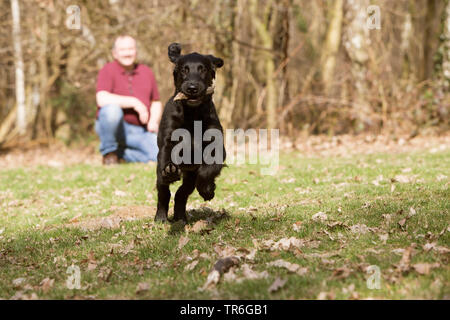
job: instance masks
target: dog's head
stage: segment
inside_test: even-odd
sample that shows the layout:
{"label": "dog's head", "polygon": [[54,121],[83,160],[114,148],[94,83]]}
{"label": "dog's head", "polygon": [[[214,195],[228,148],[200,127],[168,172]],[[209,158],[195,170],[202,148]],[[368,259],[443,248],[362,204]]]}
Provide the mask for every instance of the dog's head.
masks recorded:
{"label": "dog's head", "polygon": [[207,95],[213,94],[214,89],[215,69],[223,66],[223,60],[212,55],[204,55],[196,53],[196,52],[184,55],[181,55],[181,46],[177,43],[172,43],[168,48],[168,54],[170,61],[175,64],[174,72],[173,72],[177,95],[175,96],[174,100],[184,100],[188,106],[193,107],[201,105]]}

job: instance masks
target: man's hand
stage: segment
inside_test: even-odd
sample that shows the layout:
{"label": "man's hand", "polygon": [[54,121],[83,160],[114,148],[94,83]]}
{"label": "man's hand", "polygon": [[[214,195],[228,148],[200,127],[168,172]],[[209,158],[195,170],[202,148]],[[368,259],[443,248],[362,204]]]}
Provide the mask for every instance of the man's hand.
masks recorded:
{"label": "man's hand", "polygon": [[162,113],[162,105],[160,101],[153,101],[150,107],[151,114],[151,118],[147,126],[147,131],[157,133],[159,128],[159,124],[161,119]]}
{"label": "man's hand", "polygon": [[139,119],[143,124],[147,124],[147,123],[149,119],[149,113],[147,108],[138,98],[134,98],[136,99],[133,99],[133,106],[134,110],[138,113],[139,117]]}
{"label": "man's hand", "polygon": [[152,119],[148,122],[147,126],[147,130],[150,132],[157,133],[159,128],[159,124],[155,121],[152,121]]}

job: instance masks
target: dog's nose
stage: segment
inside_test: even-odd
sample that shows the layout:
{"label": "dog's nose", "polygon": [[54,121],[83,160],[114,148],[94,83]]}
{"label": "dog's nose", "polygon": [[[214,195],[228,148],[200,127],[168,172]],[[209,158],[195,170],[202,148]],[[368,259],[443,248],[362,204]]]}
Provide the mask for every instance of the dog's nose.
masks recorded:
{"label": "dog's nose", "polygon": [[190,94],[194,94],[198,93],[198,88],[197,86],[193,84],[189,84],[187,88],[187,93]]}

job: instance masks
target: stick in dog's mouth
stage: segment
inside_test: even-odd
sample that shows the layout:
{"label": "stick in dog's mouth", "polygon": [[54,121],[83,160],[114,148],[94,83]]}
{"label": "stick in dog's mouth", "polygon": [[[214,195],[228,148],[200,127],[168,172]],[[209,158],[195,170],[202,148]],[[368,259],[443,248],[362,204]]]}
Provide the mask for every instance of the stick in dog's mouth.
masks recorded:
{"label": "stick in dog's mouth", "polygon": [[[188,100],[188,104],[192,105],[193,106],[199,105],[201,102],[201,100],[199,99],[190,99],[181,91],[177,93],[178,94],[174,97],[173,101],[184,100]],[[206,95],[212,94],[214,93],[215,85],[215,79],[214,79],[211,86],[207,88],[205,96]]]}

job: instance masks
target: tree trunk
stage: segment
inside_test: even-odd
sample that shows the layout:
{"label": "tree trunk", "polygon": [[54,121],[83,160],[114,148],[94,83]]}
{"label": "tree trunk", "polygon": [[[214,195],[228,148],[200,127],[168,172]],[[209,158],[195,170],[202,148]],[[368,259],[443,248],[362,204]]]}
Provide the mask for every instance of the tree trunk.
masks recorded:
{"label": "tree trunk", "polygon": [[443,89],[446,91],[450,90],[450,1],[448,1],[446,7],[443,35],[443,41],[442,46],[443,48],[442,53],[443,51],[442,71],[441,80]]}
{"label": "tree trunk", "polygon": [[38,117],[42,119],[43,128],[46,134],[47,138],[51,136],[51,122],[48,118],[48,107],[49,109],[48,100],[48,72],[47,56],[48,40],[48,21],[46,8],[40,8],[41,18],[41,40],[39,62],[40,84],[40,108]]}
{"label": "tree trunk", "polygon": [[369,38],[369,30],[366,26],[366,19],[367,17],[366,10],[369,5],[369,0],[346,0],[346,19],[348,22],[344,35],[344,45],[352,63],[351,70],[356,91],[353,114],[356,130],[360,131],[364,129],[366,124],[370,125],[370,107],[366,99],[367,95],[367,83],[366,79],[367,69],[367,64],[369,57],[367,49]]}
{"label": "tree trunk", "polygon": [[19,134],[24,135],[26,132],[26,127],[27,123],[26,118],[25,95],[25,90],[24,67],[22,52],[21,39],[20,16],[20,10],[18,0],[11,0],[12,19],[13,27],[13,32],[12,36],[14,45],[15,76],[15,85],[17,108],[17,113],[16,124]]}
{"label": "tree trunk", "polygon": [[407,12],[402,28],[401,41],[401,45],[400,47],[403,58],[404,57],[403,61],[402,74],[402,79],[411,79],[413,76],[413,72],[411,64],[412,60],[411,55],[411,42],[413,34],[413,26],[411,13]]}
{"label": "tree trunk", "polygon": [[424,47],[424,55],[421,73],[421,80],[427,80],[432,78],[433,74],[434,64],[434,60],[433,58],[436,52],[439,45],[439,38],[440,32],[442,12],[443,8],[442,4],[443,4],[442,0],[427,0],[425,24]]}
{"label": "tree trunk", "polygon": [[[290,35],[289,31],[290,25],[290,16],[289,11],[292,4],[292,0],[283,0],[279,2],[278,7],[279,13],[276,17],[275,28],[273,38],[273,47],[277,52],[275,58],[275,64],[278,68],[288,59],[288,55]],[[280,75],[278,76],[280,91],[278,105],[284,105],[290,100],[289,93],[289,83],[287,73],[287,66],[285,65],[281,70]]]}
{"label": "tree trunk", "polygon": [[239,72],[241,72],[239,65],[241,58],[239,44],[233,38],[239,38],[239,34],[241,26],[241,20],[243,8],[242,1],[229,1],[231,2],[221,3],[215,18],[215,26],[229,30],[228,34],[215,33],[215,48],[219,56],[229,59],[230,63],[220,72],[216,74],[217,80],[216,84],[218,104],[218,112],[223,123],[224,128],[228,128],[232,123],[232,118],[235,113],[237,91],[239,82]]}
{"label": "tree trunk", "polygon": [[6,142],[11,131],[11,128],[13,128],[15,119],[17,118],[17,103],[2,122],[0,126],[0,146],[5,142]]}
{"label": "tree trunk", "polygon": [[343,0],[335,0],[331,9],[331,21],[329,25],[323,50],[322,57],[322,61],[321,65],[323,66],[322,73],[322,79],[324,86],[324,90],[326,94],[328,93],[333,79],[336,62],[337,55],[341,41],[341,33],[343,17]]}
{"label": "tree trunk", "polygon": [[[252,18],[252,22],[261,41],[264,48],[267,49],[262,54],[264,61],[265,68],[266,88],[267,92],[266,97],[266,110],[267,114],[266,117],[267,121],[266,123],[269,130],[275,128],[276,122],[276,106],[277,100],[274,76],[275,66],[271,51],[274,50],[272,46],[273,42],[270,30],[270,26],[263,23],[256,12],[257,2],[256,0],[252,0],[251,4]],[[272,3],[269,1],[266,8],[266,12],[271,10]]]}

